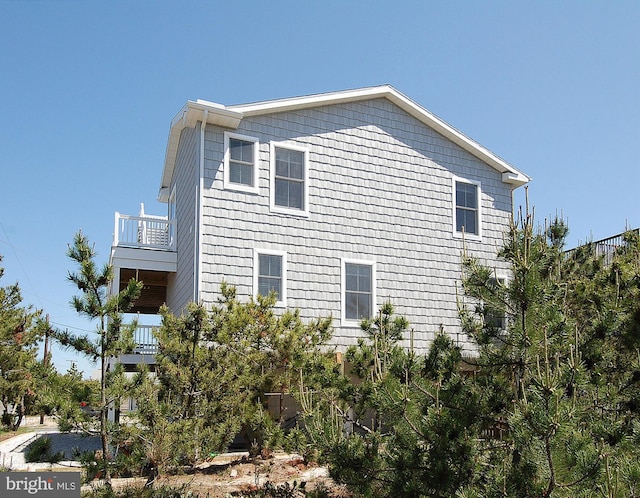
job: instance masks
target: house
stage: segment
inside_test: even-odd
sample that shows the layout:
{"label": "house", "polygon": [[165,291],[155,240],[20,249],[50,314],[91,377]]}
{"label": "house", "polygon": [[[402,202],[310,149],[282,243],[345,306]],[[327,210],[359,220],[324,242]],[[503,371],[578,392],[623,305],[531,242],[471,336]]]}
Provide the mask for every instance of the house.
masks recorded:
{"label": "house", "polygon": [[[334,343],[341,350],[361,337],[360,319],[374,315],[381,304],[389,300],[414,328],[413,347],[423,353],[441,326],[464,347],[457,307],[463,247],[496,269],[500,279],[507,276],[508,266],[495,255],[512,216],[512,191],[530,181],[529,177],[389,85],[239,105],[223,105],[202,100],[188,101],[171,122],[158,199],[167,206],[165,216],[128,216],[117,213],[111,260],[116,274],[115,291],[135,275],[146,284],[134,311],[155,314],[164,302],[178,315],[190,301],[214,303],[223,280],[237,287],[240,299],[275,290],[278,308],[298,308],[305,319],[330,315],[334,316]],[[152,353],[154,345],[149,330],[141,330],[139,353]]]}

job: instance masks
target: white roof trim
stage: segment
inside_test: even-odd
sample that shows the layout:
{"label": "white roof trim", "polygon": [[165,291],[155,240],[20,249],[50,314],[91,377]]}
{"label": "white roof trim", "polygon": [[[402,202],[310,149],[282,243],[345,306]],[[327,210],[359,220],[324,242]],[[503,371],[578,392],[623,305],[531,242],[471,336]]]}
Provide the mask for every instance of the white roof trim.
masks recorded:
{"label": "white roof trim", "polygon": [[179,136],[183,128],[195,126],[198,121],[202,121],[203,111],[208,110],[207,123],[236,129],[242,118],[278,112],[283,112],[320,106],[352,102],[377,98],[386,98],[414,117],[461,147],[502,174],[502,181],[517,187],[529,182],[532,179],[492,152],[454,128],[389,85],[374,87],[266,101],[248,104],[225,106],[215,103],[201,100],[188,102],[172,121],[163,174],[161,188],[168,187],[175,164]]}
{"label": "white roof trim", "polygon": [[177,153],[181,131],[185,128],[192,128],[196,126],[198,122],[202,122],[207,110],[206,117],[207,124],[212,124],[235,129],[237,128],[243,116],[238,112],[226,109],[223,105],[211,102],[200,100],[194,101],[188,101],[185,105],[176,115],[171,122],[169,137],[166,150],[165,159],[158,199],[161,202],[167,202],[169,189],[177,158]]}

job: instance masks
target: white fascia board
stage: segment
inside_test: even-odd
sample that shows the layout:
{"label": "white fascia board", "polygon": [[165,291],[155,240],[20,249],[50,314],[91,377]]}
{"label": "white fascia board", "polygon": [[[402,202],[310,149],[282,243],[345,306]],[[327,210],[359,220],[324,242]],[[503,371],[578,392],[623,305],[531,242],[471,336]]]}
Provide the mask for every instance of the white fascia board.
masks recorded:
{"label": "white fascia board", "polygon": [[453,142],[477,158],[489,165],[502,174],[502,181],[514,185],[515,187],[523,185],[531,181],[529,177],[495,154],[424,108],[414,102],[396,90],[391,88],[387,98],[395,103],[405,111]]}
{"label": "white fascia board", "polygon": [[142,270],[150,270],[176,273],[177,269],[177,253],[174,251],[168,251],[117,246],[111,248],[109,262],[115,269],[126,268],[136,268]]}
{"label": "white fascia board", "polygon": [[188,101],[172,120],[171,123],[164,164],[158,198],[159,202],[167,202],[169,189],[172,176],[174,171],[181,131],[185,128],[191,128],[195,127],[197,123],[203,121],[204,117],[204,111],[207,111],[206,116],[206,123],[233,129],[237,128],[243,116],[236,111],[230,110],[219,104],[202,100],[196,101]]}
{"label": "white fascia board", "polygon": [[227,108],[241,113],[246,117],[265,114],[273,112],[282,112],[308,108],[323,105],[328,105],[359,101],[374,98],[384,97],[386,93],[394,89],[388,85],[334,92],[289,98],[246,104],[228,106]]}
{"label": "white fascia board", "polygon": [[471,154],[503,174],[502,181],[516,186],[520,186],[530,181],[529,177],[487,149],[404,95],[388,84],[373,87],[314,95],[261,102],[240,105],[228,106],[227,109],[236,111],[247,117],[269,113],[290,111],[313,107],[359,101],[376,98],[386,98],[420,121],[452,141]]}

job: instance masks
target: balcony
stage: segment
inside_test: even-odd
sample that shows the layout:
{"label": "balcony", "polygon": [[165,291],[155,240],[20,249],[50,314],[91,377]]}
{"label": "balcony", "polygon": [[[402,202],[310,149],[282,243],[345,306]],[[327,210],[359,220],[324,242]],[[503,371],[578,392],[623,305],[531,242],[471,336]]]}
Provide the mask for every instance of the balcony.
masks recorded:
{"label": "balcony", "polygon": [[117,212],[115,214],[115,225],[113,246],[167,251],[173,251],[175,238],[175,221],[168,221],[166,217],[147,215],[134,216],[121,214]]}
{"label": "balcony", "polygon": [[566,255],[570,257],[579,250],[587,249],[593,252],[589,253],[597,257],[603,257],[604,262],[608,265],[612,262],[614,254],[620,249],[626,245],[625,234],[629,232],[637,234],[640,234],[640,229],[636,228],[624,233],[593,242],[588,243],[578,247],[566,251]]}
{"label": "balcony", "polygon": [[132,277],[143,282],[144,287],[131,312],[150,314],[158,313],[160,306],[166,302],[167,290],[170,275],[177,270],[177,257],[175,240],[176,226],[174,221],[162,216],[148,215],[144,213],[144,206],[142,206],[139,216],[127,215],[116,212],[113,241],[110,258],[110,263],[114,269],[115,278],[111,292],[115,293],[123,289]]}
{"label": "balcony", "polygon": [[134,333],[134,341],[136,345],[131,352],[124,354],[120,354],[116,357],[111,357],[109,360],[110,364],[122,364],[125,372],[130,375],[137,371],[141,365],[147,365],[151,370],[156,363],[156,355],[158,352],[158,345],[157,340],[154,335],[154,330],[160,327],[157,325],[138,325]]}
{"label": "balcony", "polygon": [[153,355],[157,353],[158,347],[157,339],[154,335],[154,330],[158,328],[158,326],[142,325],[138,325],[134,333],[134,340],[136,345],[133,351],[134,354],[149,354]]}

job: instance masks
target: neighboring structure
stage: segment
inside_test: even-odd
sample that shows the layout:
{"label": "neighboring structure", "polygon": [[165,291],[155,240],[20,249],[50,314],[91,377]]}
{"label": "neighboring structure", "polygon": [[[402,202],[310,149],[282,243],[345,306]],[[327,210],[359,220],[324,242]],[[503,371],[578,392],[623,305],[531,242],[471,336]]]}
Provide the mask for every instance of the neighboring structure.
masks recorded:
{"label": "neighboring structure", "polygon": [[626,234],[635,233],[636,235],[640,235],[640,228],[629,229],[624,232],[601,240],[588,242],[577,247],[566,251],[566,256],[571,256],[581,249],[587,248],[594,252],[592,254],[598,257],[602,257],[606,264],[610,264],[611,263],[616,252],[625,246],[626,243],[625,238]]}
{"label": "neighboring structure", "polygon": [[[512,190],[530,181],[526,175],[389,86],[369,88],[240,105],[226,106],[201,100],[187,102],[172,121],[158,199],[167,205],[167,217],[117,215],[111,261],[116,271],[116,289],[135,275],[146,284],[135,311],[155,314],[163,302],[177,314],[191,301],[214,303],[223,280],[237,287],[240,299],[275,289],[279,307],[299,308],[304,319],[330,315],[334,316],[334,343],[342,350],[360,337],[359,319],[375,314],[380,305],[389,299],[414,328],[413,346],[423,353],[441,326],[463,344],[457,309],[463,247],[496,269],[500,279],[507,276],[507,265],[495,257],[512,214]],[[140,352],[153,353],[153,340],[142,341]]]}

